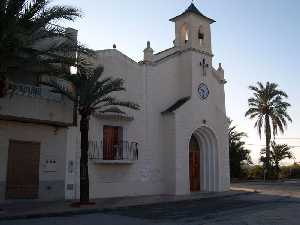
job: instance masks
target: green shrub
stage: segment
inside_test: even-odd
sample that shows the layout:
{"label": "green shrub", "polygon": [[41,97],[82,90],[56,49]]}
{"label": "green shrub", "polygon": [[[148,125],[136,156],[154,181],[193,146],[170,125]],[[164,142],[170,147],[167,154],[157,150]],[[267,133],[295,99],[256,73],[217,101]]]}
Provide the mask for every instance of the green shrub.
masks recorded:
{"label": "green shrub", "polygon": [[300,165],[295,163],[295,164],[287,166],[282,166],[281,168],[280,175],[282,178],[286,178],[293,179],[300,178]]}
{"label": "green shrub", "polygon": [[251,180],[259,179],[263,179],[264,177],[263,167],[259,165],[255,165],[248,168],[248,179]]}

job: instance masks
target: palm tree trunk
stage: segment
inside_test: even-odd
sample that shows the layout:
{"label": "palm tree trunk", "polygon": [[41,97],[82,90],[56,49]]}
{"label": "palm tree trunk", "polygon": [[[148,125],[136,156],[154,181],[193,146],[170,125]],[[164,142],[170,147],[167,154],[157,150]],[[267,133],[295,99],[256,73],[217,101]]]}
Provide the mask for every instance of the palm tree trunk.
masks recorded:
{"label": "palm tree trunk", "polygon": [[266,178],[269,179],[271,174],[271,164],[270,159],[271,161],[270,154],[271,156],[270,149],[271,133],[270,123],[269,116],[270,115],[266,115],[265,118],[265,127],[266,143],[266,166]]}
{"label": "palm tree trunk", "polygon": [[7,81],[5,75],[6,67],[2,65],[0,65],[0,98],[5,97],[6,93]]}
{"label": "palm tree trunk", "polygon": [[88,154],[89,142],[88,138],[89,130],[89,116],[85,114],[81,114],[80,126],[81,138],[81,148],[80,169],[80,202],[83,203],[88,203],[89,201],[89,185],[88,164]]}
{"label": "palm tree trunk", "polygon": [[4,97],[6,93],[5,92],[5,85],[6,87],[4,79],[1,78],[1,75],[0,78],[0,98]]}
{"label": "palm tree trunk", "polygon": [[76,101],[74,102],[73,109],[73,126],[77,127],[78,121],[78,97],[76,97]]}
{"label": "palm tree trunk", "polygon": [[9,89],[9,84],[7,78],[3,77],[0,76],[0,98],[1,98],[5,97],[8,93]]}
{"label": "palm tree trunk", "polygon": [[275,164],[277,165],[275,165],[276,171],[276,178],[279,179],[279,175],[280,169],[278,160]]}

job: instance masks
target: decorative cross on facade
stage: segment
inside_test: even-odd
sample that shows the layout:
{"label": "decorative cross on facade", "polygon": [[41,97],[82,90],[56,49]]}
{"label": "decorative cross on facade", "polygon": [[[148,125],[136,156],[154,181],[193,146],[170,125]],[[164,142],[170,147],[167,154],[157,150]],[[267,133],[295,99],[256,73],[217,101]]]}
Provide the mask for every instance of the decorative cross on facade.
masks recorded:
{"label": "decorative cross on facade", "polygon": [[207,64],[205,58],[201,61],[203,62],[200,62],[200,66],[202,66],[203,72],[203,76],[206,76],[206,68],[209,68],[209,64]]}

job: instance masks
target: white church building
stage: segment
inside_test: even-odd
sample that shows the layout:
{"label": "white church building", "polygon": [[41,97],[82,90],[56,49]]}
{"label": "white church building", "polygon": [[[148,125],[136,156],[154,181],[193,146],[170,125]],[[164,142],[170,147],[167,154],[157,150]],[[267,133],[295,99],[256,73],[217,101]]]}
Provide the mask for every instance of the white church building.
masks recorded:
{"label": "white church building", "polygon": [[[116,49],[98,50],[95,65],[104,65],[104,76],[116,77],[125,79],[126,92],[121,93],[120,98],[137,103],[142,107],[139,111],[128,110],[126,117],[114,114],[102,115],[93,115],[90,122],[89,168],[90,188],[90,198],[97,198],[162,194],[181,195],[188,194],[192,192],[217,192],[229,190],[230,183],[228,141],[224,86],[226,82],[224,78],[224,72],[221,65],[216,69],[212,67],[211,26],[215,21],[202,14],[192,3],[186,11],[169,20],[175,24],[175,39],[173,47],[155,54],[149,42],[144,52],[144,61],[136,62]],[[37,143],[34,148],[40,148],[40,157],[37,161],[38,173],[30,173],[38,176],[39,186],[28,192],[37,191],[35,197],[45,199],[55,199],[59,198],[74,199],[79,198],[79,189],[80,132],[78,127],[70,127],[71,121],[67,123],[51,123],[35,126],[35,140],[31,139],[30,133],[24,134],[27,140],[22,140],[22,134],[19,122],[15,120],[9,123],[0,121],[0,127],[5,138],[1,138],[0,150],[1,158],[8,158],[11,140],[32,141]],[[0,191],[8,192],[6,176],[10,167],[6,161],[2,163],[4,171],[0,173]],[[36,137],[43,133],[42,128],[51,139],[39,141]],[[0,198],[6,198],[4,193]],[[64,135],[58,138],[58,134]],[[56,143],[52,145],[50,140]],[[68,107],[67,102],[64,107]],[[68,115],[72,114],[71,110]],[[14,197],[12,188],[11,192]]]}
{"label": "white church building", "polygon": [[[161,52],[154,54],[149,41],[144,52],[144,61],[137,63],[116,49],[97,51],[96,65],[104,65],[104,76],[120,77],[124,79],[127,91],[121,94],[123,98],[138,103],[141,107],[141,111],[128,111],[128,116],[106,115],[107,116],[95,115],[90,124],[90,180],[91,197],[104,197],[127,196],[158,194],[170,194],[181,195],[196,191],[213,192],[229,190],[229,161],[226,110],[225,112],[224,77],[224,72],[220,65],[217,70],[213,68],[212,63],[211,34],[210,27],[215,21],[201,14],[193,4],[182,14],[170,20],[175,23],[175,37],[174,46]],[[79,154],[75,155],[72,147],[67,158],[78,162]],[[79,169],[76,176],[67,176],[67,182],[75,183],[73,179],[78,176]],[[77,131],[77,140],[71,143],[77,143],[77,152],[79,152],[79,134]]]}

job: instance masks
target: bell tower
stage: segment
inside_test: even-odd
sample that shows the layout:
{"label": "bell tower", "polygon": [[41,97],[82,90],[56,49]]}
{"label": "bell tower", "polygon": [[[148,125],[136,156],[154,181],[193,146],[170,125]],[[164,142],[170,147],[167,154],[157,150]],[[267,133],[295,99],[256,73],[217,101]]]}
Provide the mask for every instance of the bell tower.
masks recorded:
{"label": "bell tower", "polygon": [[211,43],[211,34],[210,25],[215,22],[213,19],[207,17],[201,13],[193,3],[181,14],[169,20],[175,23],[175,46],[181,49],[185,49],[190,48],[199,50],[207,53],[212,54]]}

